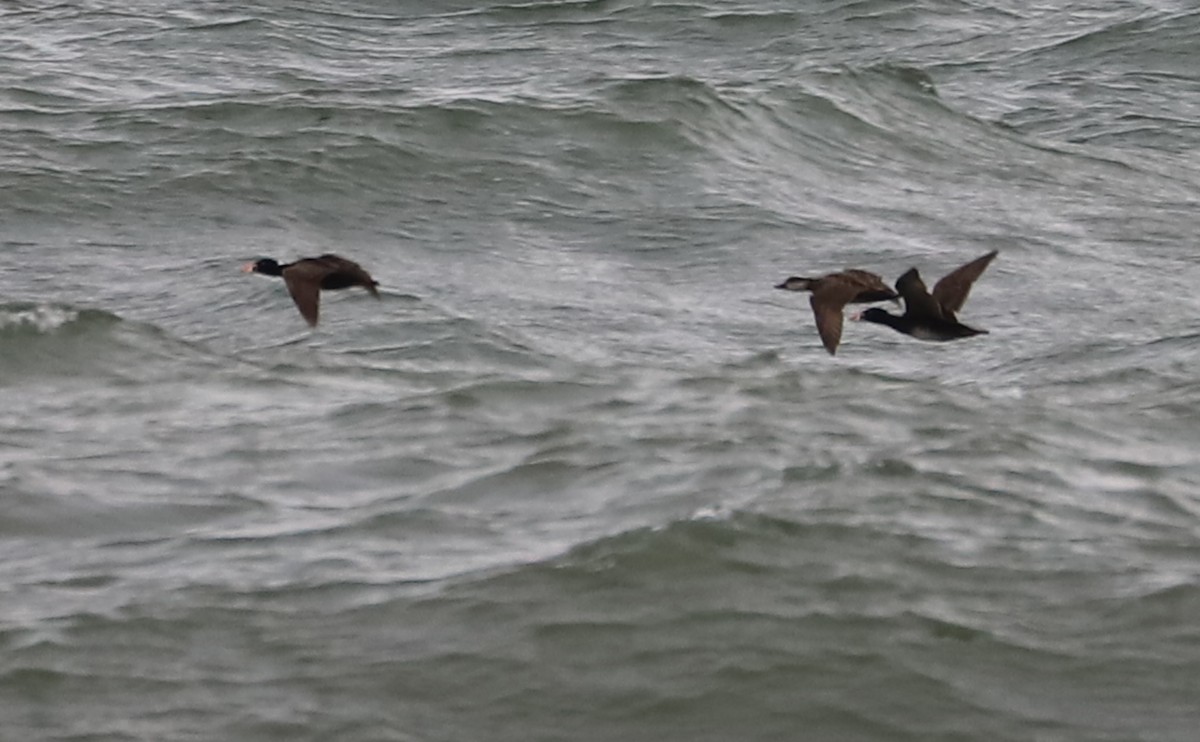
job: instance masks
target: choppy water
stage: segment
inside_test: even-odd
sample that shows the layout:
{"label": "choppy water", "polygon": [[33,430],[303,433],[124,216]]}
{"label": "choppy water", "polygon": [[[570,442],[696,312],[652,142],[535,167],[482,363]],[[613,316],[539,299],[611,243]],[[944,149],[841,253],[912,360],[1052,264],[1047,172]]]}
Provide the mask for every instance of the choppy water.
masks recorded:
{"label": "choppy water", "polygon": [[[0,21],[0,738],[60,740],[1194,740],[1200,717],[1200,303],[1196,233],[1200,220],[1200,83],[1195,52],[1200,13],[1181,2],[825,2],[720,1],[159,3],[5,3]],[[849,322],[836,359],[821,349],[804,296],[771,289],[782,276],[860,266],[894,277],[914,264],[930,279],[990,249],[1001,250],[961,315],[992,334],[944,346]],[[333,252],[360,260],[384,285],[381,303],[357,291],[326,295],[321,328],[309,332],[278,281],[238,273],[243,260]]]}

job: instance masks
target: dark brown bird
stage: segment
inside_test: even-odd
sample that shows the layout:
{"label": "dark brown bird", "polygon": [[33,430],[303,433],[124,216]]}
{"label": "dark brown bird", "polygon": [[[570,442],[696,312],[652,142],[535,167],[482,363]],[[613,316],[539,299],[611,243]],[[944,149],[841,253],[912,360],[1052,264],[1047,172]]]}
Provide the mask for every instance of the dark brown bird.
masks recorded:
{"label": "dark brown bird", "polygon": [[860,269],[848,269],[841,272],[829,274],[819,278],[790,277],[775,287],[780,289],[812,292],[810,303],[813,310],[818,331],[824,346],[831,355],[835,354],[840,341],[843,328],[843,309],[847,303],[866,303],[882,301],[898,301],[898,294],[885,284],[879,275]]}
{"label": "dark brown bird", "polygon": [[905,314],[898,316],[877,308],[868,309],[852,319],[882,324],[921,340],[948,341],[987,333],[987,330],[973,328],[959,322],[956,315],[965,302],[974,283],[997,255],[998,251],[992,251],[958,268],[946,275],[935,284],[932,293],[927,290],[916,268],[911,268],[896,281],[896,288],[905,303]]}
{"label": "dark brown bird", "polygon": [[243,272],[256,272],[271,276],[282,276],[293,300],[301,314],[311,327],[318,324],[320,290],[334,290],[357,286],[362,286],[378,299],[377,282],[357,263],[333,254],[325,254],[314,258],[305,258],[282,265],[272,258],[264,258],[243,266]]}

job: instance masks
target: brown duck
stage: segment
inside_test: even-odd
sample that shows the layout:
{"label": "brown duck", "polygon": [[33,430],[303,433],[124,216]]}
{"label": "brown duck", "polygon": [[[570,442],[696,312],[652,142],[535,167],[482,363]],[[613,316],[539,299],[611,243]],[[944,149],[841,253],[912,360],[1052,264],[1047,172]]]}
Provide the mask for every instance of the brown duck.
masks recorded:
{"label": "brown duck", "polygon": [[809,278],[793,276],[778,284],[776,288],[795,291],[811,291],[810,300],[818,331],[824,346],[831,355],[835,354],[840,341],[843,327],[843,309],[847,303],[867,303],[883,301],[898,301],[898,294],[885,284],[880,276],[861,269],[848,269],[841,272],[828,274],[819,278]]}
{"label": "brown duck", "polygon": [[941,278],[929,293],[916,268],[911,268],[896,281],[896,288],[905,303],[905,314],[898,316],[877,308],[869,309],[851,319],[887,325],[897,331],[922,340],[935,341],[948,341],[986,333],[988,331],[971,327],[958,321],[956,314],[964,304],[974,283],[997,255],[998,251],[992,251],[958,268]]}
{"label": "brown duck", "polygon": [[292,263],[282,264],[271,258],[264,258],[243,266],[243,272],[256,272],[271,276],[282,276],[293,300],[301,314],[311,327],[318,324],[320,289],[333,290],[361,286],[378,299],[377,282],[357,263],[333,254],[325,254],[318,257],[300,259]]}

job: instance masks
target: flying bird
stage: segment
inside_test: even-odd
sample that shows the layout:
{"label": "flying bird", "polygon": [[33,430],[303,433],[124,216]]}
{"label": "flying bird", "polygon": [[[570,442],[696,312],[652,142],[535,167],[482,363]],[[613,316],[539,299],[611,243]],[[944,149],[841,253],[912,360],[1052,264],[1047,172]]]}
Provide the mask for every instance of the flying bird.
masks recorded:
{"label": "flying bird", "polygon": [[378,299],[377,282],[357,263],[333,254],[325,254],[318,257],[300,259],[291,263],[281,264],[270,258],[263,258],[243,266],[243,272],[254,272],[272,276],[282,276],[293,300],[299,311],[311,327],[318,324],[320,290],[334,290],[358,286],[363,287]]}
{"label": "flying bird", "polygon": [[883,301],[898,301],[898,294],[885,284],[880,276],[861,269],[848,269],[841,272],[828,274],[818,278],[791,276],[775,287],[779,289],[811,292],[810,302],[820,337],[824,346],[831,355],[835,354],[840,341],[843,328],[843,309],[847,303],[867,303]]}
{"label": "flying bird", "polygon": [[870,308],[851,319],[887,325],[897,331],[922,340],[935,341],[948,341],[986,333],[989,331],[971,327],[959,322],[956,315],[965,302],[973,284],[997,255],[998,251],[992,251],[952,271],[937,282],[932,291],[928,291],[916,268],[911,268],[897,280],[895,286],[905,305],[905,314],[897,316],[878,308]]}

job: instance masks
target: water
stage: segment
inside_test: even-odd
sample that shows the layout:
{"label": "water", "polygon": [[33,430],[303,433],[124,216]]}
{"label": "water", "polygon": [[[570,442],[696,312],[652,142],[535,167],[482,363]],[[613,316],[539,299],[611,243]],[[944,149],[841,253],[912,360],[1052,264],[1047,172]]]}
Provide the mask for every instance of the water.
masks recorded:
{"label": "water", "polygon": [[[0,179],[0,738],[60,740],[772,740],[1193,740],[1200,717],[1200,381],[1200,277],[1194,245],[1200,202],[1200,81],[1193,61],[1200,14],[1183,3],[770,2],[310,2],[175,5],[9,2],[0,11]],[[804,296],[771,289],[784,276],[863,266],[893,278],[915,264],[929,280],[993,248],[1000,251],[960,315],[991,334],[951,344],[920,343],[879,326],[848,323],[838,356],[824,354]],[[309,332],[278,280],[240,274],[241,262],[335,251],[362,262],[383,285],[379,303],[359,290],[325,295],[320,328]]]}

